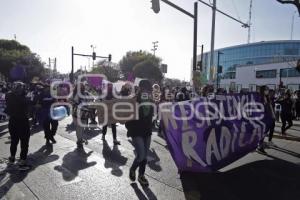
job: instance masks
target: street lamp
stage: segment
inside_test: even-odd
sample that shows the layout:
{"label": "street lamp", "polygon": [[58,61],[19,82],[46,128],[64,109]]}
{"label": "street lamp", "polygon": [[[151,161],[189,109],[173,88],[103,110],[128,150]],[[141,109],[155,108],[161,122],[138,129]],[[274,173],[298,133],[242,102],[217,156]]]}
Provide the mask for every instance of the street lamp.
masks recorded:
{"label": "street lamp", "polygon": [[217,89],[219,89],[219,74],[222,73],[222,66],[220,66],[220,55],[225,54],[222,52],[218,51],[218,55],[217,70]]}

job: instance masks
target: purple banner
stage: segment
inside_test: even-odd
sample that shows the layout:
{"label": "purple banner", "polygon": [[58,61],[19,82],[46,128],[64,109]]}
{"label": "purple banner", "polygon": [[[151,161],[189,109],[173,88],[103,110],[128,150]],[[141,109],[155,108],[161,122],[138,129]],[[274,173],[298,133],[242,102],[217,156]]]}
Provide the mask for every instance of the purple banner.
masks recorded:
{"label": "purple banner", "polygon": [[102,85],[103,78],[102,77],[92,76],[88,76],[87,79],[88,84],[93,87],[96,88],[101,87]]}
{"label": "purple banner", "polygon": [[268,130],[270,125],[270,117],[265,114],[265,107],[259,94],[255,93],[241,95],[218,95],[207,98],[201,98],[191,101],[187,101],[174,104],[165,104],[160,105],[160,109],[167,143],[172,156],[177,166],[180,171],[205,172],[215,171],[226,166],[244,156],[257,148],[258,144],[263,138]]}

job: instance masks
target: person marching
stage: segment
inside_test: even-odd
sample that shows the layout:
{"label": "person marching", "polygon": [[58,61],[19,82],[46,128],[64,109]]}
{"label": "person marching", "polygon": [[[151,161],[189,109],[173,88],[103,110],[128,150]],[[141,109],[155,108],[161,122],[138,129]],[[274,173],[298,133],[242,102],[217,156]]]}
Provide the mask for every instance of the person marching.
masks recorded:
{"label": "person marching", "polygon": [[[268,138],[268,145],[271,146],[275,146],[272,141],[273,136],[275,127],[275,123],[276,119],[273,105],[274,105],[270,98],[269,88],[267,86],[263,86],[260,88],[260,92],[265,110],[265,112],[267,116],[270,116],[270,126]],[[257,150],[260,152],[265,154],[264,143],[263,144],[264,139],[263,138],[260,142]]]}
{"label": "person marching", "polygon": [[[88,94],[85,90],[85,87],[83,83],[78,84],[80,85],[76,85],[73,96],[73,110],[72,114],[73,118],[73,122],[76,128],[77,146],[78,149],[83,149],[83,144],[88,144],[88,142],[84,137],[85,126],[89,125],[88,124],[88,120],[90,115],[89,111],[91,111],[85,106],[83,106],[83,103],[88,102],[87,98]],[[80,94],[79,95],[78,86],[80,91],[81,95]],[[78,112],[78,109],[80,109],[80,112]]]}
{"label": "person marching", "polygon": [[300,90],[298,91],[297,92],[297,99],[295,103],[296,116],[296,120],[300,120]]}
{"label": "person marching", "polygon": [[30,133],[30,129],[28,113],[28,104],[26,100],[25,93],[25,84],[21,82],[14,82],[12,90],[6,96],[6,113],[10,116],[9,120],[8,127],[11,138],[10,152],[9,163],[11,165],[15,163],[15,158],[17,150],[18,143],[21,142],[21,148],[19,164],[19,170],[26,170],[30,169],[30,166],[26,164],[27,157],[29,145]]}
{"label": "person marching", "polygon": [[50,91],[50,86],[47,82],[45,85],[44,83],[44,89],[42,93],[41,94],[40,99],[39,101],[41,105],[42,121],[43,129],[45,134],[46,144],[50,144],[50,140],[52,143],[56,143],[56,141],[54,137],[57,131],[58,125],[58,121],[51,118],[50,111],[52,104],[57,100],[53,98]]}
{"label": "person marching", "polygon": [[[283,99],[280,99],[276,101],[276,102],[280,104],[282,109],[281,108],[281,113],[280,115],[282,123],[281,132],[282,135],[285,136],[286,136],[286,130],[287,130],[293,126],[293,116],[292,112],[293,102],[291,98],[291,95],[289,91],[288,90],[285,94]],[[288,126],[286,126],[286,123],[288,123]]]}
{"label": "person marching", "polygon": [[[109,126],[111,126],[113,137],[113,141],[114,145],[120,145],[120,143],[117,139],[117,136],[116,123],[113,123]],[[106,100],[112,100],[113,98],[113,86],[111,83],[106,86],[108,87],[107,89],[108,91],[107,90],[107,95],[105,99]],[[105,140],[106,132],[107,134],[107,129],[108,125],[104,125],[102,129],[102,140]]]}
{"label": "person marching", "polygon": [[133,145],[135,149],[136,155],[129,172],[129,177],[131,181],[135,181],[136,177],[136,171],[138,167],[139,169],[138,180],[142,186],[147,187],[149,183],[145,176],[145,171],[147,163],[147,155],[150,147],[152,131],[152,119],[154,112],[153,106],[146,104],[147,103],[151,102],[151,97],[152,91],[151,83],[147,80],[141,80],[139,84],[139,91],[137,95],[137,103],[140,104],[138,108],[139,108],[139,115],[137,120],[130,121],[125,124],[128,131],[128,136],[132,138]]}

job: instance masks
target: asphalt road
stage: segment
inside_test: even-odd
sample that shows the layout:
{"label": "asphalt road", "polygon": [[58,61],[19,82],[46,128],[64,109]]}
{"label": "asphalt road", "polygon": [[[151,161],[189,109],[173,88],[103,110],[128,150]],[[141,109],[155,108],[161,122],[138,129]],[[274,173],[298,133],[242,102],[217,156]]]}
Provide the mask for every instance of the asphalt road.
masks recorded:
{"label": "asphalt road", "polygon": [[[118,138],[121,142],[121,146],[113,146],[112,135],[109,127],[105,142],[101,140],[102,135],[100,129],[92,129],[85,134],[90,144],[85,146],[85,151],[77,151],[76,146],[76,140],[75,131],[71,125],[71,119],[69,118],[60,123],[56,138],[57,143],[52,146],[46,146],[42,131],[38,129],[32,130],[32,134],[28,161],[34,168],[26,173],[14,169],[6,170],[6,159],[9,155],[9,147],[10,141],[6,123],[0,123],[0,199],[121,199],[156,199],[171,200],[182,199],[221,200],[249,199],[300,200],[300,123],[298,122],[288,133],[288,138],[282,138],[276,134],[274,141],[278,148],[267,149],[268,155],[262,155],[254,152],[215,173],[204,174],[186,173],[180,177],[163,138],[159,137],[155,131],[152,137],[151,149],[148,159],[148,165],[146,173],[150,183],[150,188],[143,188],[137,183],[132,183],[128,177],[128,172],[134,156],[131,140],[127,138],[125,127],[121,125],[117,126]],[[277,124],[276,131],[280,130],[280,124]]]}

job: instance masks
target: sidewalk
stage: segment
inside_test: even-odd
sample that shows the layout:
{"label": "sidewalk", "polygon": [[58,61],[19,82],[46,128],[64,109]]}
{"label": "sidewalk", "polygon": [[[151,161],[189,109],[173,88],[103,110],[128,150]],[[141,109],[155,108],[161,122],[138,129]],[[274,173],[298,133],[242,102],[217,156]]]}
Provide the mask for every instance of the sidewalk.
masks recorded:
{"label": "sidewalk", "polygon": [[[0,199],[125,199],[161,199],[165,200],[182,199],[252,199],[286,199],[299,199],[300,193],[300,145],[299,141],[274,138],[274,142],[279,147],[271,149],[267,149],[268,155],[261,155],[255,152],[249,154],[243,158],[220,170],[221,173],[203,174],[184,174],[180,180],[174,163],[163,139],[153,134],[150,154],[148,158],[149,162],[146,174],[151,186],[147,189],[143,189],[138,183],[132,184],[128,177],[128,171],[134,157],[132,145],[126,136],[126,129],[122,126],[117,126],[118,138],[121,142],[121,146],[113,146],[111,132],[109,127],[106,142],[102,142],[100,130],[90,131],[87,135],[89,143],[85,148],[85,152],[76,151],[76,137],[73,129],[69,125],[71,119],[67,119],[60,123],[57,137],[57,144],[50,146],[46,146],[42,131],[37,131],[31,136],[29,162],[34,168],[25,174],[13,169],[0,174]],[[2,159],[9,157],[9,139],[6,125],[2,123],[0,127],[0,168],[6,166]],[[287,134],[300,137],[300,123],[296,122],[294,127]],[[280,130],[280,124],[277,124],[276,131]]]}

